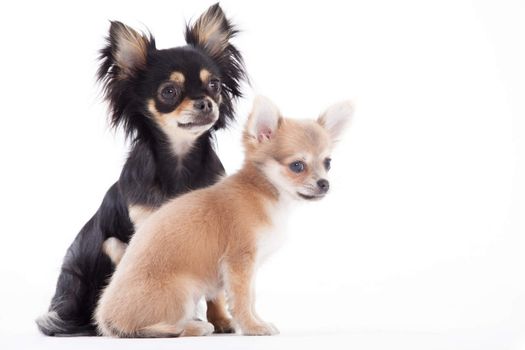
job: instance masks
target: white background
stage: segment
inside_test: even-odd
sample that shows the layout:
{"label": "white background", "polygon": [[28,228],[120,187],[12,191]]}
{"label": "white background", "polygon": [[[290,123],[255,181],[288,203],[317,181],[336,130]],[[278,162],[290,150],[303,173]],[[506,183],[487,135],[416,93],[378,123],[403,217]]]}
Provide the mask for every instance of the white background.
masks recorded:
{"label": "white background", "polygon": [[[274,338],[216,337],[204,339],[175,339],[154,341],[156,347],[288,348],[292,347],[436,349],[525,349],[525,19],[523,1],[433,1],[289,2],[267,1],[222,1],[222,6],[243,31],[235,42],[244,55],[252,83],[238,106],[238,123],[218,135],[218,153],[230,174],[241,165],[240,131],[255,93],[262,93],[273,99],[287,117],[314,117],[333,102],[351,98],[357,107],[353,123],[334,154],[330,196],[321,202],[298,205],[290,219],[285,247],[260,271],[258,282],[258,307],[260,314],[280,327],[282,334]],[[32,320],[48,308],[64,253],[78,231],[98,207],[106,190],[118,177],[127,149],[121,134],[107,129],[106,110],[94,79],[97,51],[103,46],[110,19],[117,19],[140,29],[150,28],[160,49],[181,45],[184,22],[201,14],[211,1],[149,1],[30,2],[22,1],[0,4],[0,85],[1,107],[0,147],[1,164],[0,327],[2,349],[40,348],[151,347],[150,341],[97,339],[60,339],[40,337]]]}

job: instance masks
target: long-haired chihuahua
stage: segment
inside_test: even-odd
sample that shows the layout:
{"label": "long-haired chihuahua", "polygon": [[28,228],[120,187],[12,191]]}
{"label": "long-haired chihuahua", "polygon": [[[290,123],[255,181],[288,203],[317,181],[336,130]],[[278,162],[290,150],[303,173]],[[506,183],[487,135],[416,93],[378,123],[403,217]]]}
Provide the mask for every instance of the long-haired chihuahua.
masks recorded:
{"label": "long-haired chihuahua", "polygon": [[[114,270],[113,263],[105,252],[112,243],[121,242],[126,243],[146,218],[166,201],[186,192],[211,185],[224,175],[224,169],[212,146],[213,131],[224,127],[234,116],[233,101],[241,95],[240,83],[246,77],[241,54],[230,41],[237,32],[217,3],[212,6],[186,29],[185,37],[187,45],[169,49],[156,49],[154,37],[139,32],[119,22],[111,22],[106,48],[101,51],[98,77],[103,85],[105,97],[109,104],[112,126],[122,126],[131,143],[131,149],[118,181],[108,190],[97,212],[83,227],[66,253],[49,311],[37,320],[38,327],[45,335],[91,335],[96,333],[92,320],[93,311],[102,290]],[[216,319],[210,316],[218,331],[232,331],[228,320]]]}
{"label": "long-haired chihuahua", "polygon": [[210,334],[215,329],[213,324],[195,318],[195,305],[201,297],[224,307],[227,299],[236,328],[246,335],[271,335],[277,333],[277,328],[259,318],[254,309],[254,275],[259,264],[277,245],[283,233],[279,232],[280,220],[287,215],[282,211],[294,200],[317,200],[323,198],[330,188],[327,177],[330,166],[330,154],[334,144],[351,115],[352,109],[348,102],[337,104],[327,110],[316,121],[284,119],[276,107],[267,99],[258,97],[246,125],[243,138],[246,154],[244,165],[240,171],[210,187],[190,192],[170,201],[145,220],[133,237],[101,298],[94,316],[100,332],[104,335],[123,337],[151,337],[200,336]]}

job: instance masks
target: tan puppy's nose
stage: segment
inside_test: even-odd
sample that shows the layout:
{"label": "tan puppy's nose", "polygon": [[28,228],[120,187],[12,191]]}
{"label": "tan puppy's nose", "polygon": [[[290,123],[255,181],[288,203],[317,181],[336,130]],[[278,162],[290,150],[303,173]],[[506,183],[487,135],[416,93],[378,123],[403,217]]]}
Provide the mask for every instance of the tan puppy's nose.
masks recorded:
{"label": "tan puppy's nose", "polygon": [[321,179],[317,181],[317,184],[321,192],[324,193],[328,192],[329,188],[329,184],[328,180],[324,179]]}

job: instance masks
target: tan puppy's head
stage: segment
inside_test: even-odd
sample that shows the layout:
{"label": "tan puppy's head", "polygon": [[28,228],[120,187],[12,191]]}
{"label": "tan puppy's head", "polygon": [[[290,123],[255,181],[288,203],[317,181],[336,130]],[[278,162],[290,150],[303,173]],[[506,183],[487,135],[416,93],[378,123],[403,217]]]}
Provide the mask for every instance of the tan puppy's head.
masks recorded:
{"label": "tan puppy's head", "polygon": [[297,199],[313,200],[322,198],[329,191],[328,173],[330,166],[332,148],[352,115],[352,104],[347,101],[336,104],[328,109],[316,120],[298,120],[283,118],[275,105],[265,97],[257,97],[245,128],[243,141],[246,149],[246,161],[255,163],[265,174],[271,183],[278,189],[279,193],[285,194]]}

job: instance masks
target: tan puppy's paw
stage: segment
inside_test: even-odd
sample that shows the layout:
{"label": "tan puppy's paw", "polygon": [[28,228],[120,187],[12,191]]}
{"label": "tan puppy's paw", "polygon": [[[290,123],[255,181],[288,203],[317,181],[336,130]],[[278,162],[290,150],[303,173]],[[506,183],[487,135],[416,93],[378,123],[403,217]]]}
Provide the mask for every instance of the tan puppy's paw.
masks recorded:
{"label": "tan puppy's paw", "polygon": [[267,323],[267,324],[272,330],[272,334],[270,335],[276,335],[280,334],[280,332],[276,326],[272,323]]}
{"label": "tan puppy's paw", "polygon": [[180,336],[184,337],[189,336],[206,336],[212,334],[214,330],[214,326],[210,323],[205,321],[201,321],[193,320],[192,321],[188,321],[184,327],[183,331]]}
{"label": "tan puppy's paw", "polygon": [[232,320],[229,318],[219,318],[215,319],[209,320],[213,325],[215,329],[214,333],[235,333],[235,328],[234,328]]}
{"label": "tan puppy's paw", "polygon": [[260,324],[255,324],[248,327],[243,327],[242,330],[243,335],[252,336],[276,335],[280,333],[279,332],[278,329],[272,324],[270,323],[258,323]]}

